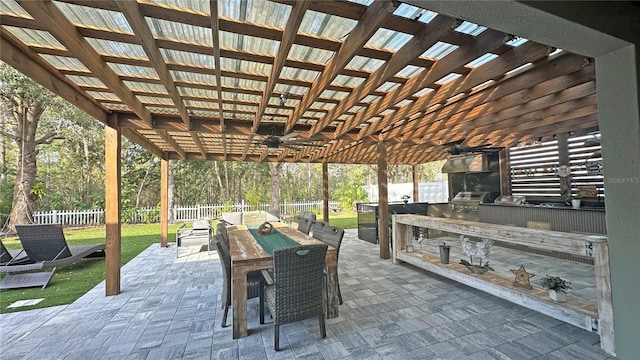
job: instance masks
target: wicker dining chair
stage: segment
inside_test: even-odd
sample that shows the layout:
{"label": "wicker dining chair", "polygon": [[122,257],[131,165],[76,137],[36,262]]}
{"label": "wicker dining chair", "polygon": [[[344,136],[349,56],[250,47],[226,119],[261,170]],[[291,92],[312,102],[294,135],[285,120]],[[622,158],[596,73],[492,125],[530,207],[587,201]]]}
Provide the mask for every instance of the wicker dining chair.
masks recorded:
{"label": "wicker dining chair", "polygon": [[[313,237],[336,249],[336,253],[337,261],[339,261],[339,256],[341,244],[345,234],[344,229],[324,223],[323,225],[318,227],[318,233],[312,228],[313,233]],[[343,304],[342,296],[341,294],[337,270],[337,268],[335,274],[336,278],[334,279],[337,286],[339,301],[340,304]]]}
{"label": "wicker dining chair", "polygon": [[220,223],[219,221],[216,227],[216,234],[220,236],[219,241],[222,241],[223,243],[226,247],[226,249],[229,249],[229,240],[227,227],[225,223],[221,221]]}
{"label": "wicker dining chair", "polygon": [[311,225],[310,234],[315,238],[319,240],[323,237],[324,230],[325,226],[328,226],[328,224],[324,222],[320,221],[317,221]]}
{"label": "wicker dining chair", "polygon": [[297,229],[302,232],[308,235],[310,232],[311,226],[313,225],[314,221],[308,218],[306,218],[300,217]]}
{"label": "wicker dining chair", "polygon": [[[271,279],[267,276],[264,294],[260,301],[265,301],[274,320],[274,350],[279,351],[279,329],[280,325],[299,321],[313,317],[318,317],[322,337],[326,338],[326,331],[324,317],[323,294],[323,271],[327,249],[327,245],[321,244],[316,244],[276,249],[273,256],[274,260],[273,278]],[[264,306],[260,306],[260,323],[264,325]]]}
{"label": "wicker dining chair", "polygon": [[[222,307],[224,310],[221,327],[225,327],[228,325],[226,324],[229,307],[231,306],[231,260],[228,247],[224,243],[221,235],[218,233],[215,237],[215,243],[219,256],[223,274],[223,286],[221,299]],[[261,292],[263,285],[263,279],[259,272],[250,272],[247,276],[247,299],[258,297],[262,297]],[[263,302],[261,299],[260,304],[262,313]]]}

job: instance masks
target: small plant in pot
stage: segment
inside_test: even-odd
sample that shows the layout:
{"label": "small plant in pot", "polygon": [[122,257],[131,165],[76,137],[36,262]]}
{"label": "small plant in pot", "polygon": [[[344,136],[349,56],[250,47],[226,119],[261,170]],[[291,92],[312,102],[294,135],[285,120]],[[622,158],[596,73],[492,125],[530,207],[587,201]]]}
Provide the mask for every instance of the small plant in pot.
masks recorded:
{"label": "small plant in pot", "polygon": [[549,291],[549,297],[555,301],[562,302],[566,302],[566,290],[570,289],[570,282],[567,281],[558,276],[552,276],[548,275],[543,278],[541,282],[541,286]]}
{"label": "small plant in pot", "polygon": [[571,206],[576,209],[580,207],[582,197],[579,191],[576,192],[572,194],[570,193],[567,197],[566,204]]}

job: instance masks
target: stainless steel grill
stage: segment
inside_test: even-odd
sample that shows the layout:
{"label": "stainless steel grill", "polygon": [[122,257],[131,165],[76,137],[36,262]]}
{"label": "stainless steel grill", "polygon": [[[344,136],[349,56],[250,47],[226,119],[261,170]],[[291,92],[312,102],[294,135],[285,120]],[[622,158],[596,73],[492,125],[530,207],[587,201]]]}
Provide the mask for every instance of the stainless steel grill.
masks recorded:
{"label": "stainless steel grill", "polygon": [[519,206],[525,204],[526,201],[526,197],[521,195],[504,195],[497,197],[494,202],[496,204],[511,206]]}
{"label": "stainless steel grill", "polygon": [[449,202],[452,206],[452,212],[451,217],[455,219],[469,220],[474,221],[479,221],[479,217],[478,213],[479,209],[479,204],[491,202],[492,200],[491,192],[460,192]]}

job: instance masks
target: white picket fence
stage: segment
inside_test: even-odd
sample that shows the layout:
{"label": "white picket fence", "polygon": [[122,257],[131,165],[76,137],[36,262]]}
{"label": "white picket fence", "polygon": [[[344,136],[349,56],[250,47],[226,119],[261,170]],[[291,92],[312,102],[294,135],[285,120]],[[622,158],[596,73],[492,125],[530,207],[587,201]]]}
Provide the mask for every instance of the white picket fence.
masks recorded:
{"label": "white picket fence", "polygon": [[[219,218],[223,212],[244,211],[242,212],[264,210],[265,211],[269,209],[269,204],[265,203],[257,205],[251,205],[243,202],[236,204],[219,204],[199,205],[187,207],[174,207],[172,213],[172,222],[178,222],[191,221],[204,218]],[[104,224],[105,218],[103,209],[94,209],[92,210],[55,210],[44,212],[38,212],[34,213],[34,223],[39,224],[46,224],[59,223],[65,225],[80,226],[99,225]],[[130,223],[152,223],[160,221],[158,208],[139,208],[134,210],[123,213],[123,221]],[[299,213],[304,211],[320,213],[322,210],[322,201],[313,201],[309,202],[298,202],[294,203],[282,202],[280,205],[280,210],[282,215]],[[338,202],[330,201],[328,207],[333,208],[339,206]]]}

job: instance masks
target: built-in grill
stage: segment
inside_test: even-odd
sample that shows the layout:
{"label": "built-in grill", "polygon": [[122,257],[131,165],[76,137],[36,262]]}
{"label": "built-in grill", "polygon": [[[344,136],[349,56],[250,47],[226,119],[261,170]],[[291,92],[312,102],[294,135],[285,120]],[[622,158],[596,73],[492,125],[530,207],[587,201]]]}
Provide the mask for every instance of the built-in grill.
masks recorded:
{"label": "built-in grill", "polygon": [[520,206],[526,203],[526,197],[521,195],[503,195],[498,197],[494,200],[494,204],[497,204],[509,206]]}
{"label": "built-in grill", "polygon": [[489,203],[493,201],[493,197],[491,192],[459,192],[450,202],[452,209],[451,218],[456,219],[479,221],[479,204],[484,203]]}

